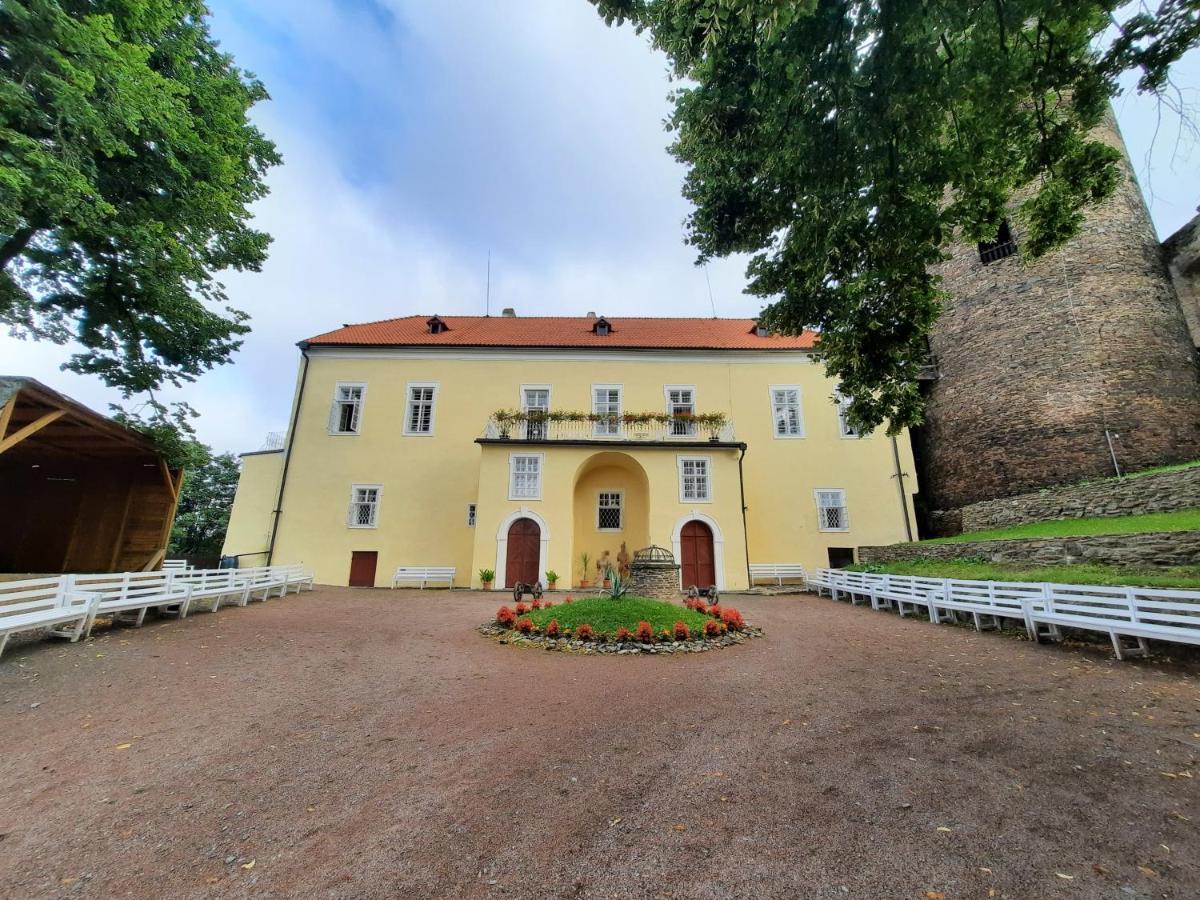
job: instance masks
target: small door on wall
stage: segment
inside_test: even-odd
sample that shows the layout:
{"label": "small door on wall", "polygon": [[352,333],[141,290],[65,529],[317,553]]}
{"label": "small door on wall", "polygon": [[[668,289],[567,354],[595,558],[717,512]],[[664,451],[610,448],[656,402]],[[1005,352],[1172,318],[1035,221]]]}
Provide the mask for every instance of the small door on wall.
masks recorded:
{"label": "small door on wall", "polygon": [[356,587],[375,587],[377,560],[378,555],[377,551],[352,551],[349,579],[349,586]]}
{"label": "small door on wall", "polygon": [[510,525],[508,533],[505,575],[505,587],[514,587],[518,582],[533,584],[541,580],[539,573],[540,545],[540,528],[536,522],[528,518],[519,518]]}
{"label": "small door on wall", "polygon": [[681,567],[682,583],[685,588],[693,586],[700,588],[707,588],[716,584],[714,547],[712,531],[704,522],[693,520],[684,524],[680,537]]}

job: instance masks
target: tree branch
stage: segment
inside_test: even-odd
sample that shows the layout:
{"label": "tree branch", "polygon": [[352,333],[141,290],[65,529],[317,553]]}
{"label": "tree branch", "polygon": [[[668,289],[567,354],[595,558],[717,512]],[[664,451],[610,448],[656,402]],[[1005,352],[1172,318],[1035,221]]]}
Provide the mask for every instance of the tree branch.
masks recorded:
{"label": "tree branch", "polygon": [[0,245],[0,269],[5,268],[11,261],[22,253],[39,230],[30,226],[16,230],[7,241]]}

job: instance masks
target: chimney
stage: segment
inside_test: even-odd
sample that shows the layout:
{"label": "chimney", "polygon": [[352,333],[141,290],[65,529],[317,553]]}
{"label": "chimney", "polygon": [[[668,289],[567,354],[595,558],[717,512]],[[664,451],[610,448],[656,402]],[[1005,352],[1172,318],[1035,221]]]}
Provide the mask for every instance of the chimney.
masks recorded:
{"label": "chimney", "polygon": [[596,319],[596,313],[593,311],[588,311],[586,314],[586,318],[591,319]]}
{"label": "chimney", "polygon": [[507,307],[502,310],[501,316],[508,318],[512,318],[516,317],[515,309],[511,307]]}

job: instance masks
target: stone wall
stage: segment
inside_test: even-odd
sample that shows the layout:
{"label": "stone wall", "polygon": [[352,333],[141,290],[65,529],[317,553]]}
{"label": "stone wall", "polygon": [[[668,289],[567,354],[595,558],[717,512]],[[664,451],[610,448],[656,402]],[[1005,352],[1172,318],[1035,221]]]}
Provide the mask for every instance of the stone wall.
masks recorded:
{"label": "stone wall", "polygon": [[1109,517],[1200,508],[1200,466],[1191,469],[1052,488],[1036,493],[976,503],[961,508],[961,531],[968,532],[1000,528],[1040,521],[1092,517]]}
{"label": "stone wall", "polygon": [[1200,566],[1200,531],[1187,531],[1063,538],[943,543],[918,543],[858,547],[858,558],[861,563],[881,563],[922,559],[941,560],[972,559],[1023,565],[1058,565],[1082,563],[1145,567]]}
{"label": "stone wall", "polygon": [[668,601],[675,601],[680,595],[680,568],[677,564],[651,561],[634,561],[631,566],[629,580],[629,594]]}
{"label": "stone wall", "polygon": [[1163,243],[1165,259],[1183,310],[1194,345],[1200,346],[1200,216],[1196,216]]}
{"label": "stone wall", "polygon": [[[940,378],[928,384],[926,424],[914,432],[923,508],[927,513],[1114,473],[1104,431],[1113,432],[1116,455],[1126,471],[1200,457],[1200,396],[1195,349],[1139,188],[1126,158],[1123,181],[1112,198],[1088,212],[1080,235],[1063,248],[1035,261],[1020,251],[1023,236],[1017,222],[1011,222],[1019,253],[983,266],[975,244],[951,246],[949,259],[937,268],[949,297],[930,338]],[[1125,150],[1111,117],[1095,136]]]}

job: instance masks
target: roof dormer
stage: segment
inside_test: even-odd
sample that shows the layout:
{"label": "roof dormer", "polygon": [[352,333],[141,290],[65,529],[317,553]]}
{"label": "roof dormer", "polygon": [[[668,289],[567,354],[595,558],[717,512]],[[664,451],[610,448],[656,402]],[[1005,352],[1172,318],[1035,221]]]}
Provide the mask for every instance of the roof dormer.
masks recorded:
{"label": "roof dormer", "polygon": [[763,324],[756,322],[751,329],[749,333],[758,337],[768,337],[770,333],[768,328]]}
{"label": "roof dormer", "polygon": [[435,315],[426,322],[430,334],[438,334],[450,330],[445,321],[438,316]]}
{"label": "roof dormer", "polygon": [[599,336],[608,336],[612,331],[611,323],[603,316],[601,316],[593,322],[592,332]]}

